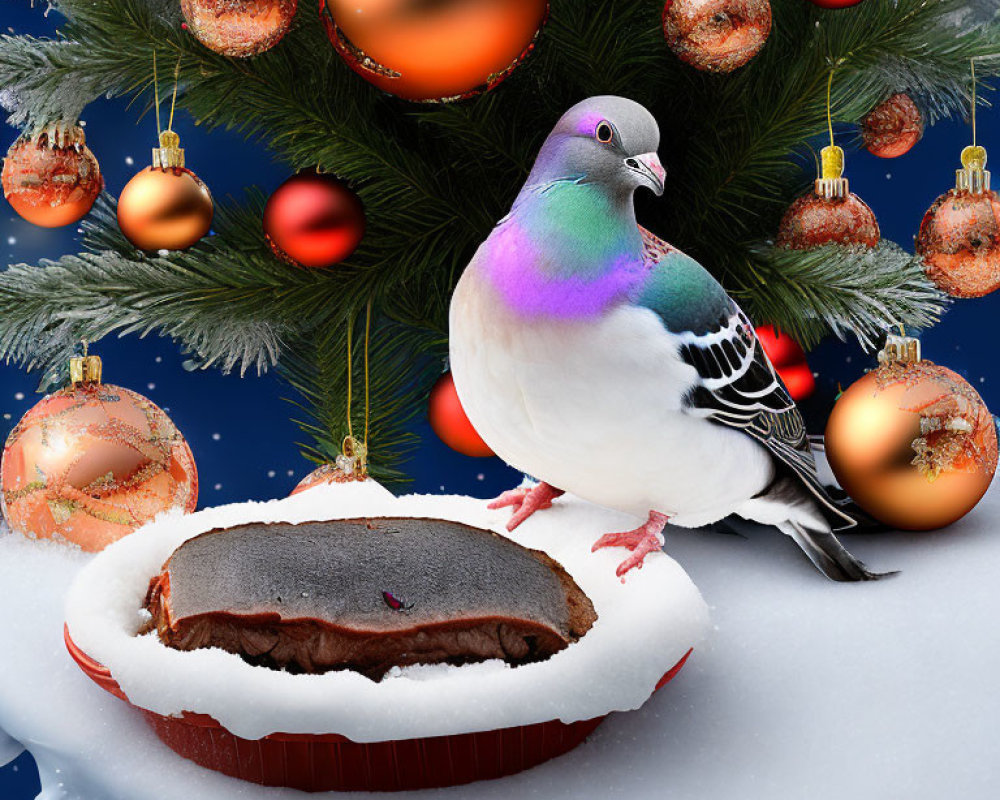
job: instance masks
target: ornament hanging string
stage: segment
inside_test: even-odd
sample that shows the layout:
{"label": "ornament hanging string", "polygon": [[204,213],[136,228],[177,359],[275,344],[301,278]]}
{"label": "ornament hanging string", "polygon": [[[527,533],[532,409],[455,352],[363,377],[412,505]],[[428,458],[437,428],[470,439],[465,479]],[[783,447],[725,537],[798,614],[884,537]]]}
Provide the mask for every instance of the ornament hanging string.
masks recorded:
{"label": "ornament hanging string", "polygon": [[370,350],[372,301],[370,298],[366,307],[364,350],[363,356],[364,368],[364,430],[363,441],[359,443],[354,437],[352,416],[353,404],[353,339],[354,317],[348,320],[346,356],[347,364],[347,420],[348,434],[342,445],[343,455],[352,461],[359,476],[365,477],[367,473],[367,460],[370,424]]}
{"label": "ornament hanging string", "polygon": [[975,60],[973,57],[970,62],[972,86],[971,87],[971,117],[972,139],[973,148],[977,145],[976,122],[977,88],[975,69]]}
{"label": "ornament hanging string", "polygon": [[[158,88],[158,80],[157,57],[155,49],[153,50],[153,67],[154,101],[158,137],[163,134],[160,117],[160,102]],[[174,84],[172,94],[171,105],[167,128],[167,131],[172,131],[172,125],[175,113],[178,90],[181,61],[179,56],[174,71]]]}
{"label": "ornament hanging string", "polygon": [[829,74],[827,86],[826,106],[828,127],[830,142],[830,147],[835,146],[834,134],[832,120],[832,86],[836,67],[832,67]]}

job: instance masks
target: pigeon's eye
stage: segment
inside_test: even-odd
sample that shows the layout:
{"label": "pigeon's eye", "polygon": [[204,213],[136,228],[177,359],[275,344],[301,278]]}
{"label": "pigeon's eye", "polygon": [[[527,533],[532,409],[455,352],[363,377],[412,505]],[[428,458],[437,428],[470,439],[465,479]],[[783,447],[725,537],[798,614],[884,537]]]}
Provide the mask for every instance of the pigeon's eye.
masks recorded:
{"label": "pigeon's eye", "polygon": [[598,125],[595,133],[597,140],[603,143],[610,143],[614,135],[613,129],[609,123],[605,121],[601,121]]}

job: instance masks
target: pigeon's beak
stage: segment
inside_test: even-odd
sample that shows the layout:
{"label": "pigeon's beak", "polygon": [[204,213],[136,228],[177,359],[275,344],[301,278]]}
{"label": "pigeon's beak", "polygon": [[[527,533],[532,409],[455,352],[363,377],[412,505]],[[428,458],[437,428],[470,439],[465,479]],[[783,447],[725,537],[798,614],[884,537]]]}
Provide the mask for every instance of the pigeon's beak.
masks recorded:
{"label": "pigeon's beak", "polygon": [[654,151],[625,159],[626,166],[638,174],[642,184],[647,185],[658,196],[663,195],[666,172],[660,161],[658,154]]}

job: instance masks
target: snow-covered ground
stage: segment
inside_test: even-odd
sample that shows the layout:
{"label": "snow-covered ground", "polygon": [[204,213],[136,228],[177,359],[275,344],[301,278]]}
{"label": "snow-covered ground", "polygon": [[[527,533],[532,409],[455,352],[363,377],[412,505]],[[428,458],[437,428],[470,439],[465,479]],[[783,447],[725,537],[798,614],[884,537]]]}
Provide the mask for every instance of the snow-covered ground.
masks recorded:
{"label": "snow-covered ground", "polygon": [[[639,711],[614,715],[582,746],[566,756],[511,778],[446,790],[440,795],[465,798],[651,798],[835,800],[877,798],[993,800],[1000,785],[1000,654],[1000,496],[994,491],[969,517],[946,530],[932,533],[850,535],[845,543],[875,570],[900,569],[902,574],[875,584],[830,584],[809,565],[790,541],[769,530],[748,530],[745,537],[669,529],[666,548],[687,570],[711,607],[715,629],[678,677]],[[287,800],[302,794],[247,785],[204,770],[176,756],[159,742],[138,714],[91,683],[64,653],[61,625],[66,587],[89,557],[60,548],[0,536],[0,650],[3,654],[0,727],[31,750],[41,764],[45,800],[157,797],[166,800],[225,798]],[[635,635],[642,636],[643,619],[635,619]],[[581,530],[573,534],[591,538],[599,531]],[[0,735],[0,757],[10,752]],[[559,500],[548,515],[561,514]]]}

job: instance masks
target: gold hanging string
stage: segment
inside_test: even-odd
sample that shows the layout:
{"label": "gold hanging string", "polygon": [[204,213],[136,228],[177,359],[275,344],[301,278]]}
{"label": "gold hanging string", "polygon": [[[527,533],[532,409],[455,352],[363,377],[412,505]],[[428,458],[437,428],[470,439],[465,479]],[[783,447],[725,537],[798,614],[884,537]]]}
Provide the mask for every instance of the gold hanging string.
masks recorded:
{"label": "gold hanging string", "polygon": [[977,143],[976,132],[976,116],[977,94],[977,86],[975,70],[975,59],[970,59],[971,75],[972,80],[971,99],[971,116],[972,138],[972,143],[975,148]]}
{"label": "gold hanging string", "polygon": [[[347,352],[346,356],[347,360],[347,416],[348,438],[353,444],[352,403],[353,369],[352,346],[354,319],[352,315],[348,320],[347,333]],[[345,455],[351,456],[354,453],[345,453]]]}
{"label": "gold hanging string", "polygon": [[153,68],[154,90],[154,99],[158,138],[162,132],[160,118],[160,103],[158,89],[158,81],[157,58],[155,48],[153,51]]}
{"label": "gold hanging string", "polygon": [[828,79],[827,89],[826,104],[828,128],[830,141],[830,146],[835,146],[834,134],[832,122],[832,90],[835,68],[834,66],[830,71]]}
{"label": "gold hanging string", "polygon": [[181,63],[181,59],[179,57],[175,67],[174,76],[174,84],[169,118],[168,123],[167,130],[172,130],[172,125],[174,118],[179,82],[179,78]]}
{"label": "gold hanging string", "polygon": [[369,359],[370,339],[372,308],[372,299],[369,298],[366,310],[366,321],[364,355],[365,387],[365,414],[364,443],[366,454],[368,449],[369,433],[370,411],[370,380]]}

